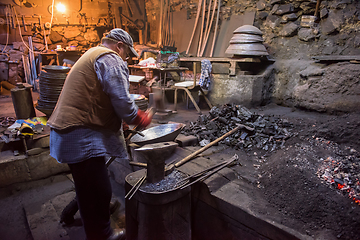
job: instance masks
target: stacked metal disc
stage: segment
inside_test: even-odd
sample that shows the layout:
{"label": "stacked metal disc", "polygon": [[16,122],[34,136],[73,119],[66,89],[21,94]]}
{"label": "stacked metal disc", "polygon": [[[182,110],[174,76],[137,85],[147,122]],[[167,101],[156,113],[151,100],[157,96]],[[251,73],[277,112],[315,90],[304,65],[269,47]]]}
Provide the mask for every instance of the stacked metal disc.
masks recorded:
{"label": "stacked metal disc", "polygon": [[148,100],[144,95],[136,94],[130,94],[130,98],[133,100],[140,110],[145,111],[147,110],[148,106]]}
{"label": "stacked metal disc", "polygon": [[258,28],[251,25],[243,25],[235,30],[233,33],[233,37],[230,40],[230,44],[225,53],[228,54],[232,54],[236,56],[239,55],[239,56],[243,55],[250,56],[248,55],[255,56],[265,56],[269,55],[264,45],[263,44],[263,40],[262,36],[263,34]]}
{"label": "stacked metal disc", "polygon": [[36,108],[40,111],[44,113],[48,116],[50,116],[55,107],[64,84],[65,80],[70,69],[69,67],[59,66],[53,65],[43,66],[43,69],[40,74],[39,83],[40,92],[39,97],[38,104]]}

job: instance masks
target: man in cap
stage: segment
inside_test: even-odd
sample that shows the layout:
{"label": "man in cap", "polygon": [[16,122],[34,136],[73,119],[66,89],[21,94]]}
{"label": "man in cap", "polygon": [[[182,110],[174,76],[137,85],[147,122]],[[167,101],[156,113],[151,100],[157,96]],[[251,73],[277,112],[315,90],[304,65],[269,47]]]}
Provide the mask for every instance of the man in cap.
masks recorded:
{"label": "man in cap", "polygon": [[139,56],[133,47],[133,41],[130,35],[122,29],[116,28],[107,33],[99,46],[89,49],[73,66],[67,77],[55,108],[47,123],[51,127],[50,140],[50,155],[59,162],[68,164],[74,179],[77,200],[87,240],[106,240],[125,239],[125,231],[113,230],[110,226],[110,219],[109,206],[112,194],[111,185],[105,163],[105,156],[112,156],[120,158],[128,158],[124,141],[121,130],[122,121],[144,128],[151,123],[151,116],[138,108],[130,98],[129,89],[129,73],[126,60],[129,56]]}

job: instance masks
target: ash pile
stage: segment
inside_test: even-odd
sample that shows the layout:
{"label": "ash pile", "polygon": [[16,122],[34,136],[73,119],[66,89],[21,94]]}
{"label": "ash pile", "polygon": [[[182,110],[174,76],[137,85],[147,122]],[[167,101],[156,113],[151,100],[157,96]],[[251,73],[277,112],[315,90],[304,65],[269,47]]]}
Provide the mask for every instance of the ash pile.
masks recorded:
{"label": "ash pile", "polygon": [[237,124],[242,124],[248,127],[241,130],[231,135],[220,142],[236,149],[241,149],[250,150],[254,148],[261,149],[270,152],[280,148],[283,148],[286,140],[292,136],[292,134],[288,129],[292,127],[292,124],[285,120],[272,116],[261,115],[253,113],[244,106],[232,104],[227,104],[220,107],[213,107],[210,111],[208,115],[200,115],[197,121],[186,125],[182,133],[185,135],[193,135],[197,137],[201,146],[204,146],[220,137],[234,128],[237,127]]}

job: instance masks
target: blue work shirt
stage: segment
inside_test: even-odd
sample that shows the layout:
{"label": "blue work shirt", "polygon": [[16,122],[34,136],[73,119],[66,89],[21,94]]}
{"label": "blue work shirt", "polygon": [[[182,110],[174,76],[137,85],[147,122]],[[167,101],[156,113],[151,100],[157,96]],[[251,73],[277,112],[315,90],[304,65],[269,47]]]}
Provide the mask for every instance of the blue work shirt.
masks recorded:
{"label": "blue work shirt", "polygon": [[[107,129],[99,128],[91,128],[83,126],[73,127],[63,130],[51,129],[50,138],[50,155],[56,159],[59,163],[77,163],[93,157],[110,156],[128,159],[128,156],[124,140],[121,130],[117,133]],[[109,97],[116,113],[120,120],[130,123],[134,120],[137,114],[138,108],[130,97],[129,90],[129,72],[127,67],[127,63],[122,60],[118,55],[111,53],[102,56],[97,59],[95,63],[95,71],[104,91]]]}

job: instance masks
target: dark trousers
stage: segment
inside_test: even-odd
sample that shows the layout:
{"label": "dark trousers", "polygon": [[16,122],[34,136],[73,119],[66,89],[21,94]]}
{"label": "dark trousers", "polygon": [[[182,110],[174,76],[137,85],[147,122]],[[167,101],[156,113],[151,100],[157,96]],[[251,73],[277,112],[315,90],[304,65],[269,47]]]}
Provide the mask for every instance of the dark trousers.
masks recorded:
{"label": "dark trousers", "polygon": [[73,176],[79,209],[86,235],[87,240],[100,240],[107,239],[112,234],[112,230],[110,226],[110,217],[109,206],[112,194],[111,184],[109,179],[104,157],[97,157],[95,158],[91,158],[79,163],[69,165]]}

